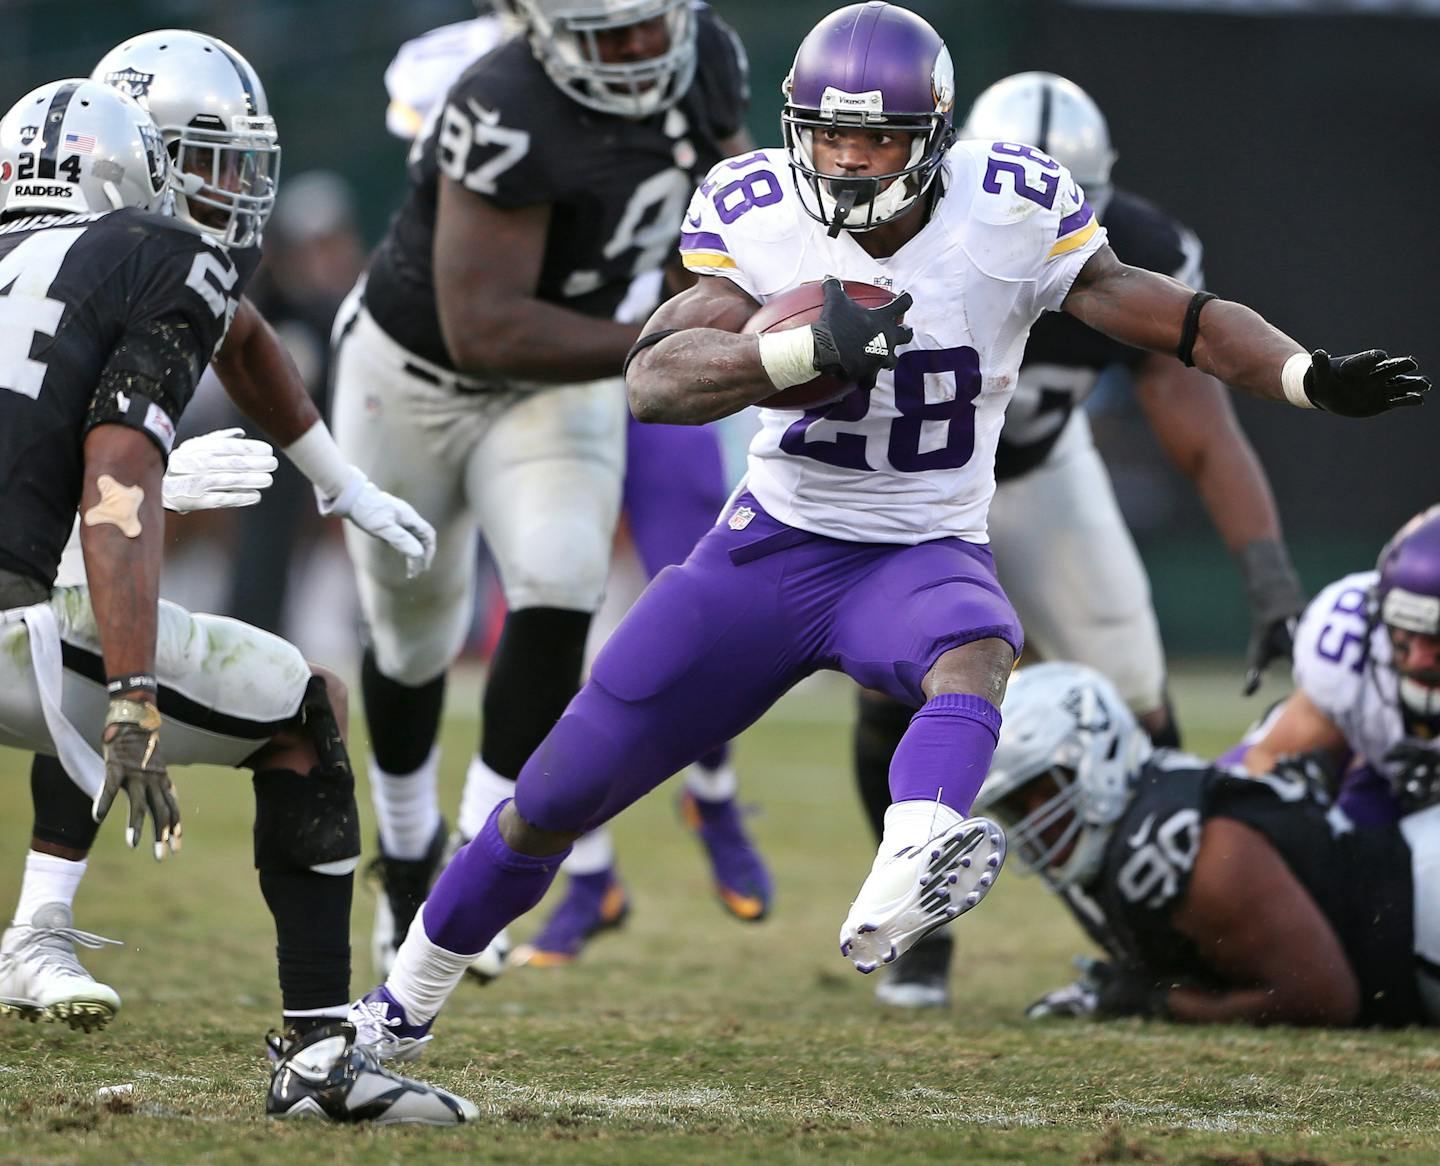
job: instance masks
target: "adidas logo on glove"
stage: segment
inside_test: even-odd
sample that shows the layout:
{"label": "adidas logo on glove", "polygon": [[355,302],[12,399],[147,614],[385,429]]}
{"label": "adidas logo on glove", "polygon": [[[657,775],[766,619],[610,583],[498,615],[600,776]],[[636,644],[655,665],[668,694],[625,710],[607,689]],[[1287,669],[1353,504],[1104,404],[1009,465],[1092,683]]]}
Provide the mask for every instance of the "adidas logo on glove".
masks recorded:
{"label": "adidas logo on glove", "polygon": [[889,347],[884,333],[877,333],[866,346],[864,350],[867,355],[885,357],[889,355]]}

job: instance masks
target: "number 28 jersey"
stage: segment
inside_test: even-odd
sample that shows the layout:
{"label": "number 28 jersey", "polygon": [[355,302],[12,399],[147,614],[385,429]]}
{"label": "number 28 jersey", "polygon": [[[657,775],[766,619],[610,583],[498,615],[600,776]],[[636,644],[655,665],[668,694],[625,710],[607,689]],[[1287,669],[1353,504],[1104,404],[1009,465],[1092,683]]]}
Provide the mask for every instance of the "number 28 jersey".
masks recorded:
{"label": "number 28 jersey", "polygon": [[1081,269],[1107,238],[1080,189],[1062,165],[1029,147],[966,141],[954,145],[935,180],[945,187],[926,225],[891,258],[873,259],[849,232],[832,239],[800,204],[783,149],[771,149],[723,162],[710,173],[690,204],[680,243],[685,266],[698,273],[728,278],[761,303],[782,292],[832,275],[913,295],[905,322],[914,329],[914,341],[899,350],[897,368],[880,374],[875,388],[814,411],[761,409],[761,427],[749,450],[749,489],[776,519],[805,530],[851,541],[913,544],[947,536],[987,543],[986,515],[994,487],[994,458],[1005,409],[1012,395],[1029,330],[1043,310],[1058,309]]}

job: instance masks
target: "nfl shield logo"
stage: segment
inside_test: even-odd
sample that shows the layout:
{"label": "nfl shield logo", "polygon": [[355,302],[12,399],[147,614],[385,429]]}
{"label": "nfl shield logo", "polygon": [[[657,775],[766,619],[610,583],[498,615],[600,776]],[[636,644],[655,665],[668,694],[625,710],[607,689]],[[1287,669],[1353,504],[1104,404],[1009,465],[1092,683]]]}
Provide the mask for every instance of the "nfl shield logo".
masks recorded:
{"label": "nfl shield logo", "polygon": [[749,525],[757,513],[750,506],[740,506],[733,512],[728,521],[729,527],[733,530],[743,530]]}

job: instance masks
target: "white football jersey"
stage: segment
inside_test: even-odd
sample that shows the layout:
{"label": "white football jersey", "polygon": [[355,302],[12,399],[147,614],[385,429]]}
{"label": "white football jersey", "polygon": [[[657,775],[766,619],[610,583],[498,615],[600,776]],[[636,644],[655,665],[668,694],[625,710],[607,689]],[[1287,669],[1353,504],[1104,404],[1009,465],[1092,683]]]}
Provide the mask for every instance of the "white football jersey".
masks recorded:
{"label": "white football jersey", "polygon": [[891,258],[874,259],[845,231],[834,239],[801,207],[783,149],[768,149],[720,163],[693,197],[682,232],[681,253],[688,270],[730,279],[761,303],[798,285],[834,276],[910,293],[915,301],[904,322],[914,329],[914,341],[899,350],[897,369],[881,373],[872,394],[856,393],[820,411],[760,409],[761,427],[749,448],[749,488],[773,517],[803,530],[850,541],[913,544],[946,536],[987,543],[986,513],[994,488],[994,453],[1005,409],[1012,395],[1029,330],[1042,311],[1059,307],[1083,265],[1105,243],[1105,232],[1066,169],[1028,146],[961,141],[950,152],[937,179],[947,190],[926,226]]}
{"label": "white football jersey", "polygon": [[429,116],[469,65],[488,53],[511,35],[504,18],[497,14],[489,14],[468,21],[442,26],[404,43],[385,70],[384,81],[390,99],[386,114],[387,129],[396,136],[408,141],[418,137]]}
{"label": "white football jersey", "polygon": [[1369,764],[1393,778],[1397,767],[1384,763],[1384,756],[1400,742],[1436,747],[1435,742],[1423,742],[1406,734],[1400,709],[1397,678],[1391,666],[1392,651],[1385,625],[1371,621],[1367,611],[1367,595],[1379,576],[1375,570],[1350,574],[1324,588],[1308,605],[1298,625],[1294,645],[1294,682],[1343,733],[1351,749]]}

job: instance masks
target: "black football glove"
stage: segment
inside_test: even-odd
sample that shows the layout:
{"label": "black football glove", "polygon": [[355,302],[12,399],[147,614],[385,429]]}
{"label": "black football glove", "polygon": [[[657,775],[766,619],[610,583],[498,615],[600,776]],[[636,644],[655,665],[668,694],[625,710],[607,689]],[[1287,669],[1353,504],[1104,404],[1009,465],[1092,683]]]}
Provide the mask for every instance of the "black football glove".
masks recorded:
{"label": "black football glove", "polygon": [[898,322],[914,301],[907,292],[884,306],[866,309],[846,295],[839,279],[830,276],[823,283],[824,302],[819,319],[812,325],[815,348],[815,364],[818,371],[839,377],[867,391],[873,388],[879,371],[894,368],[897,362],[895,350],[912,339],[914,330]]}
{"label": "black football glove", "polygon": [[1424,375],[1414,375],[1418,366],[1412,357],[1391,357],[1383,350],[1377,349],[1340,357],[1332,357],[1322,349],[1312,351],[1312,365],[1305,373],[1303,385],[1306,395],[1317,408],[1343,416],[1354,418],[1370,417],[1394,408],[1420,405],[1432,385]]}
{"label": "black football glove", "polygon": [[1440,799],[1440,752],[1434,747],[1402,742],[1393,747],[1385,756],[1385,762],[1400,767],[1394,782],[1402,813],[1409,814],[1434,804]]}
{"label": "black football glove", "polygon": [[1305,597],[1285,546],[1277,539],[1260,539],[1246,545],[1237,556],[1245,580],[1252,621],[1252,630],[1246,655],[1246,672],[1243,694],[1249,696],[1258,690],[1265,669],[1274,661],[1292,658],[1294,636],[1299,617],[1305,606]]}
{"label": "black football glove", "polygon": [[1139,965],[1096,963],[1090,973],[1097,983],[1094,1017],[1106,1019],[1134,1016],[1163,1019],[1169,1016],[1169,987],[1159,983],[1154,975]]}
{"label": "black football glove", "polygon": [[96,795],[92,807],[93,821],[103,821],[120,791],[124,789],[129,801],[129,817],[125,840],[131,848],[138,848],[146,815],[151,816],[154,832],[154,854],[157,861],[180,849],[181,829],[179,806],[159,748],[160,714],[153,703],[116,698],[111,700],[102,737],[105,772],[104,783]]}

